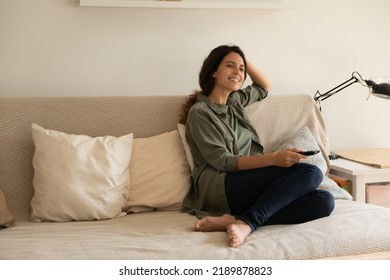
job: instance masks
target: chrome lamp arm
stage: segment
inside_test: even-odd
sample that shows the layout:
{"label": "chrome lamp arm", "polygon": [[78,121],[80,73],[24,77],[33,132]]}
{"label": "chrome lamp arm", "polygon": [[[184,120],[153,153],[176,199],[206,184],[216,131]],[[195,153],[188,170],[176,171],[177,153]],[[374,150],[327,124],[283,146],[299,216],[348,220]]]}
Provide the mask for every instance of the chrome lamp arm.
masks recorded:
{"label": "chrome lamp arm", "polygon": [[314,101],[318,102],[322,101],[330,97],[349,86],[355,83],[359,82],[364,86],[370,88],[370,94],[381,98],[390,99],[390,83],[383,83],[377,84],[371,80],[364,80],[359,73],[355,71],[352,73],[352,77],[348,80],[335,87],[328,91],[322,94],[318,90],[314,96]]}

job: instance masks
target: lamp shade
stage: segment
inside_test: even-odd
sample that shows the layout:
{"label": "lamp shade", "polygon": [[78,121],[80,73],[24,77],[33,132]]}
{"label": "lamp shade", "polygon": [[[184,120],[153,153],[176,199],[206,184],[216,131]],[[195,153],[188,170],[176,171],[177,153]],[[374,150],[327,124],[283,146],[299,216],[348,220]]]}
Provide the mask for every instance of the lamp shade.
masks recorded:
{"label": "lamp shade", "polygon": [[388,99],[390,99],[390,83],[387,82],[377,83],[371,80],[365,80],[366,84],[372,89],[372,94],[377,97]]}

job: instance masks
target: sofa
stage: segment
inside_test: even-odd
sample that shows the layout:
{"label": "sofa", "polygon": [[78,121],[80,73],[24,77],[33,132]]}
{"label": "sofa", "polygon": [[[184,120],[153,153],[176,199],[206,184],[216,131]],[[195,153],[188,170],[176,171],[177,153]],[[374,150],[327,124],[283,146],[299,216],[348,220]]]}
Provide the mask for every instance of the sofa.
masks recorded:
{"label": "sofa", "polygon": [[323,118],[315,103],[309,95],[301,94],[282,95],[270,94],[267,98],[246,108],[246,112],[258,131],[266,153],[293,146],[302,149],[319,149],[321,153],[308,157],[307,162],[319,166],[325,176],[320,188],[330,191],[335,198],[335,209],[331,216],[301,224],[264,226],[249,236],[245,243],[238,248],[229,248],[226,232],[195,232],[193,228],[197,218],[181,211],[181,202],[190,185],[193,162],[184,137],[185,125],[179,124],[179,110],[187,96],[34,97],[0,97],[0,260],[50,260],[109,259],[113,260],[234,259],[302,260],[315,259],[390,259],[390,209],[354,201],[353,197],[328,177],[330,141]]}

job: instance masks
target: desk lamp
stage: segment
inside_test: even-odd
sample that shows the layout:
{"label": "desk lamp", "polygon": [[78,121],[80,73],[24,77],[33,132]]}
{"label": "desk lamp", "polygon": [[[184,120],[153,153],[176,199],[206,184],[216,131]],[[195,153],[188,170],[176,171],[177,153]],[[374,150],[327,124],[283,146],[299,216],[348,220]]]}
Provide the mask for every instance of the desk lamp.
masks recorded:
{"label": "desk lamp", "polygon": [[[370,93],[367,100],[371,94],[377,97],[386,99],[390,99],[390,83],[380,83],[378,84],[371,80],[364,80],[358,72],[354,71],[351,78],[323,94],[322,94],[317,90],[316,94],[314,95],[314,99],[321,110],[320,102],[330,97],[349,86],[355,83],[359,82],[364,86],[370,88]],[[328,157],[332,160],[338,158],[338,155],[331,153]]]}
{"label": "desk lamp", "polygon": [[370,88],[370,96],[371,94],[377,97],[388,99],[390,99],[390,83],[382,83],[378,84],[371,80],[364,80],[358,72],[354,71],[351,78],[323,94],[321,94],[318,90],[314,96],[314,100],[317,102],[322,101],[330,97],[349,86],[355,83],[359,82],[364,86]]}

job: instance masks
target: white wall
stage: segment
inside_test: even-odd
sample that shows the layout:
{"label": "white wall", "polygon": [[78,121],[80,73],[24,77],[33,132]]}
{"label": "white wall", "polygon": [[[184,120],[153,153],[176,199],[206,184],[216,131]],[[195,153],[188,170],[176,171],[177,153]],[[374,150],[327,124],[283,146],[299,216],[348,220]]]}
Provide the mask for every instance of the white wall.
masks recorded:
{"label": "white wall", "polygon": [[[318,90],[324,92],[348,79],[353,71],[357,71],[366,79],[379,76],[390,76],[390,0],[289,0],[295,7],[287,10],[255,10],[251,11],[106,8],[93,8],[79,7],[76,0],[0,0],[0,96],[40,96],[147,95],[175,95],[188,94],[197,87],[197,75],[202,62],[211,49],[220,44],[231,43],[240,45],[246,53],[248,58],[254,62],[267,74],[274,84],[273,94],[306,93],[312,95]],[[368,90],[357,83],[322,104],[333,149],[390,147],[390,130],[386,120],[390,119],[390,102],[373,97],[366,101]]]}

